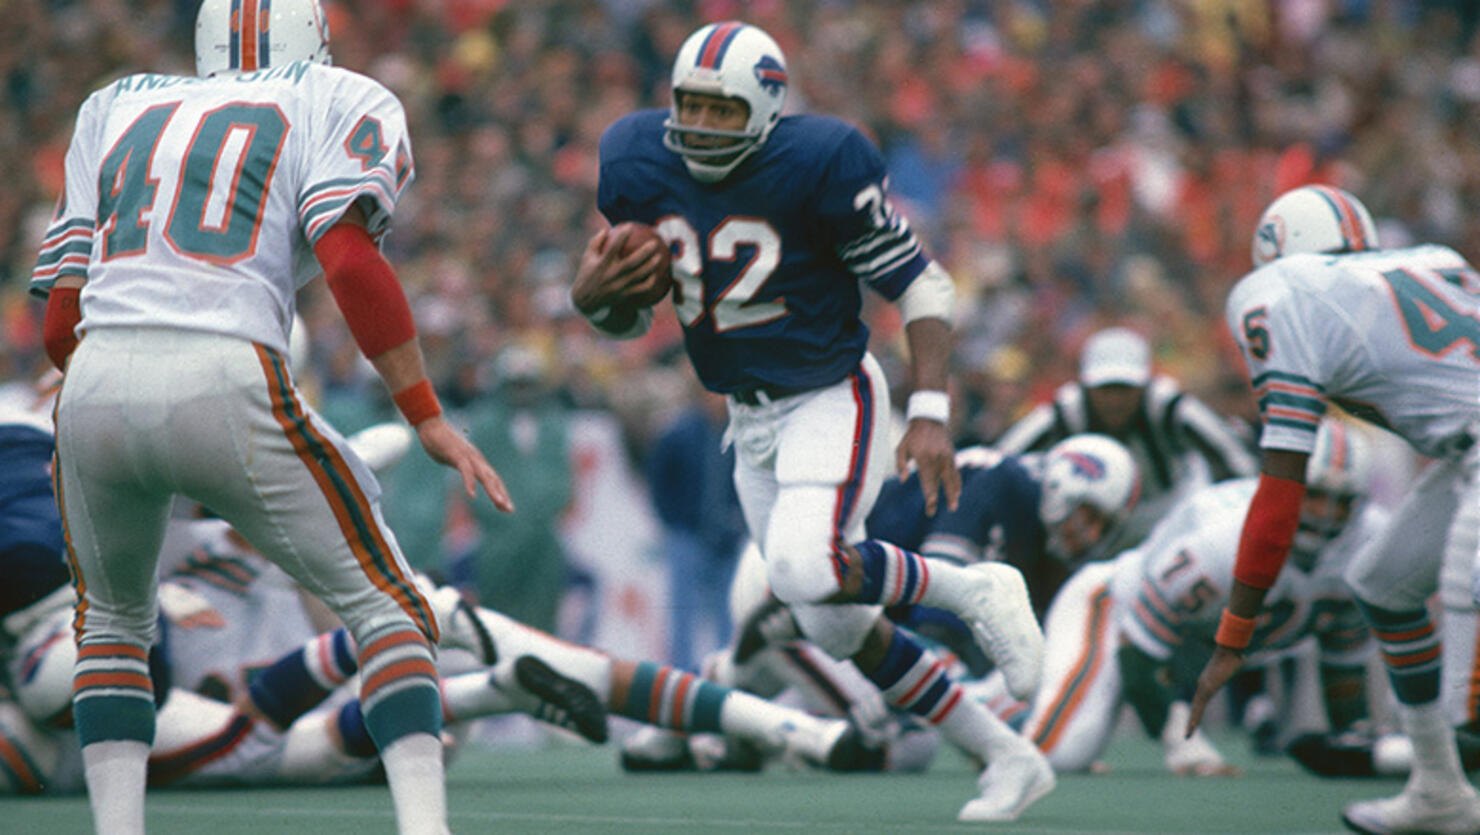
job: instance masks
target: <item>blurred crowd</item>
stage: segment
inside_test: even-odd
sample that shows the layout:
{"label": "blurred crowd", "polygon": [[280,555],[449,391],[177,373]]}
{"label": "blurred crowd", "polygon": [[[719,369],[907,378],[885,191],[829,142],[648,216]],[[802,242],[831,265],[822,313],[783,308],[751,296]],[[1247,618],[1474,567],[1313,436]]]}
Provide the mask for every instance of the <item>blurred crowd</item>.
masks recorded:
{"label": "blurred crowd", "polygon": [[[1309,181],[1336,183],[1360,196],[1378,217],[1384,244],[1431,239],[1480,257],[1480,46],[1473,3],[1406,0],[1119,0],[1098,3],[1037,1],[709,0],[692,4],[651,0],[328,0],[334,61],[377,78],[401,96],[410,121],[418,172],[385,247],[410,293],[436,381],[453,403],[468,403],[498,386],[498,355],[514,347],[536,359],[542,384],[567,404],[615,409],[638,447],[650,442],[691,390],[671,312],[644,340],[618,344],[603,340],[571,311],[565,292],[584,241],[605,223],[594,210],[598,140],[605,126],[631,109],[667,105],[669,64],[685,36],[706,21],[736,17],[761,25],[777,38],[791,61],[791,109],[831,113],[864,127],[886,155],[896,201],[957,280],[961,299],[958,368],[962,440],[986,440],[1073,374],[1079,343],[1107,323],[1128,324],[1152,337],[1157,365],[1217,408],[1247,416],[1253,408],[1220,314],[1227,289],[1249,266],[1249,237],[1259,211],[1277,192]],[[0,50],[0,313],[4,320],[0,378],[34,373],[45,361],[40,342],[41,305],[24,292],[40,236],[58,193],[73,114],[87,92],[128,71],[192,72],[193,0],[7,0]],[[319,281],[300,300],[312,336],[311,357],[331,416],[376,412],[383,398]],[[904,384],[901,329],[891,307],[873,304],[874,348]]]}

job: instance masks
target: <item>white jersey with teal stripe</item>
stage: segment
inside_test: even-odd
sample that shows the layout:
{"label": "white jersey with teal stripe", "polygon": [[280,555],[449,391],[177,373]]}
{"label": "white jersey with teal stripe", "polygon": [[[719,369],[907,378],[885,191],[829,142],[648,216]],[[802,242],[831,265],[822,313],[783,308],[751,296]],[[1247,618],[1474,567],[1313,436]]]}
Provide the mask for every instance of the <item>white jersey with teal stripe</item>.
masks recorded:
{"label": "white jersey with teal stripe", "polygon": [[1449,457],[1472,442],[1465,430],[1480,417],[1480,276],[1459,254],[1443,246],[1424,245],[1410,248],[1335,255],[1300,254],[1284,257],[1249,274],[1236,285],[1227,301],[1226,318],[1247,362],[1264,421],[1261,447],[1309,452],[1314,446],[1318,423],[1329,401],[1397,433],[1422,453],[1436,457]]}
{"label": "white jersey with teal stripe", "polygon": [[[1202,489],[1174,507],[1139,548],[1140,559],[1118,563],[1113,587],[1118,623],[1125,638],[1153,657],[1166,659],[1183,643],[1210,644],[1229,596],[1240,531],[1258,481],[1252,478],[1226,481]],[[1269,592],[1250,647],[1258,654],[1283,652],[1308,635],[1317,635],[1326,662],[1347,664],[1359,661],[1369,646],[1367,633],[1342,575],[1351,554],[1373,541],[1386,524],[1387,513],[1369,504],[1360,505],[1344,528],[1304,562],[1304,569],[1292,562]]]}
{"label": "white jersey with teal stripe", "polygon": [[401,103],[376,81],[344,69],[300,62],[259,71],[202,78],[145,74],[125,77],[94,93],[82,106],[67,156],[65,188],[32,277],[31,292],[45,296],[60,275],[84,276],[81,329],[140,326],[196,330],[243,338],[285,352],[296,291],[320,272],[311,246],[356,200],[362,204],[375,237],[386,232],[399,197],[413,176],[411,148]]}

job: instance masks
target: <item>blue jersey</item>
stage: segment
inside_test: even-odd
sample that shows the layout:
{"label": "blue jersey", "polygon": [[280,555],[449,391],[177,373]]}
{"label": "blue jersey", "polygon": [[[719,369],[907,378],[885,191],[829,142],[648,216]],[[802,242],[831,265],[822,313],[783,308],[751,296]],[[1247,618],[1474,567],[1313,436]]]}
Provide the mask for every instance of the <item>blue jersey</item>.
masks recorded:
{"label": "blue jersey", "polygon": [[1012,564],[1024,573],[1034,605],[1040,616],[1069,573],[1069,566],[1047,554],[1046,533],[1038,512],[1040,489],[1038,478],[1016,456],[1009,456],[994,462],[969,463],[958,461],[963,486],[957,510],[949,511],[942,502],[933,518],[926,515],[917,473],[902,481],[896,478],[887,479],[866,522],[867,535],[919,553],[930,539],[932,555],[969,561],[980,557]]}
{"label": "blue jersey", "polygon": [[0,423],[0,574],[5,580],[0,586],[0,616],[16,611],[45,596],[68,581],[62,523],[52,490],[51,465],[54,442],[51,434],[28,425]]}
{"label": "blue jersey", "polygon": [[884,165],[878,150],[852,126],[833,118],[809,115],[782,117],[763,146],[720,183],[702,183],[691,176],[680,157],[662,145],[667,110],[647,110],[624,117],[609,128],[601,140],[598,206],[610,222],[635,221],[655,226],[672,251],[676,286],[673,297],[689,354],[701,381],[712,391],[727,393],[758,388],[810,389],[835,383],[856,369],[867,346],[868,330],[861,320],[860,280],[893,302],[929,263],[911,229],[887,200]]}

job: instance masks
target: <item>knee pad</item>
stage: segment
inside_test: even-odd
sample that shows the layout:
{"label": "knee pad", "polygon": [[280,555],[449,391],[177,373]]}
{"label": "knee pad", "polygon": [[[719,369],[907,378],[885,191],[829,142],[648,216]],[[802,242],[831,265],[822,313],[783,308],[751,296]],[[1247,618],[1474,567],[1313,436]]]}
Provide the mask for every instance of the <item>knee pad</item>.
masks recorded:
{"label": "knee pad", "polygon": [[817,540],[811,538],[776,536],[765,556],[767,579],[772,592],[776,598],[789,605],[796,606],[819,603],[840,591],[839,579],[834,567],[830,544],[825,539]]}
{"label": "knee pad", "polygon": [[793,614],[805,637],[834,658],[844,659],[852,656],[860,649],[871,628],[882,614],[882,608],[878,606],[857,604],[837,604],[833,605],[806,605],[793,607]]}

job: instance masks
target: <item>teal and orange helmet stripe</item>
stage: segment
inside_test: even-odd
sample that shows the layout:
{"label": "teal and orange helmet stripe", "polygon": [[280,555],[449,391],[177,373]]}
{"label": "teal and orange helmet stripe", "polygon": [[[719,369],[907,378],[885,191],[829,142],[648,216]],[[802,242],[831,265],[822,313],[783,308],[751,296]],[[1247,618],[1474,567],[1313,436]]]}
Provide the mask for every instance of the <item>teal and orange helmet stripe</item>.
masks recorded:
{"label": "teal and orange helmet stripe", "polygon": [[729,47],[738,33],[744,28],[744,24],[736,21],[730,21],[715,25],[702,44],[697,61],[697,68],[717,69],[722,63]]}
{"label": "teal and orange helmet stripe", "polygon": [[1345,192],[1334,187],[1323,185],[1313,185],[1312,189],[1329,203],[1338,220],[1343,240],[1343,250],[1352,252],[1368,250],[1373,244],[1367,240],[1366,232],[1360,215]]}
{"label": "teal and orange helmet stripe", "polygon": [[230,68],[245,71],[253,71],[270,65],[270,0],[232,0],[230,20]]}

